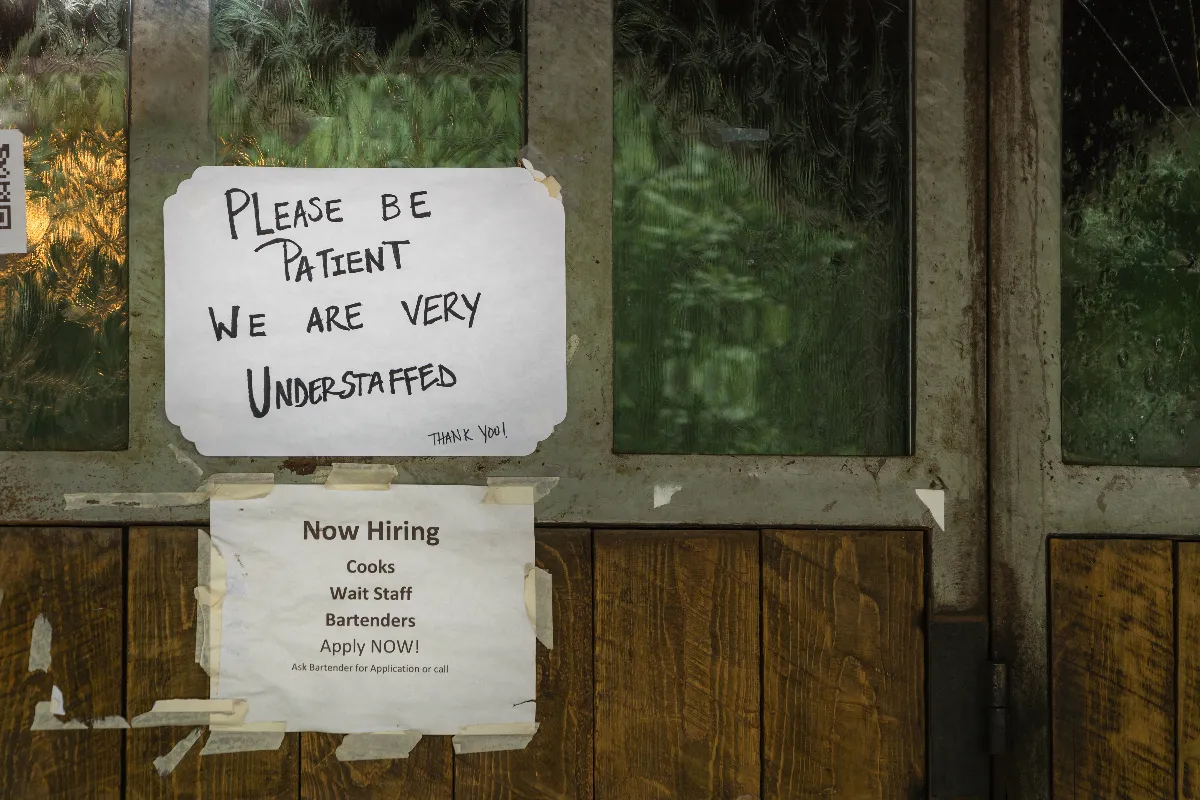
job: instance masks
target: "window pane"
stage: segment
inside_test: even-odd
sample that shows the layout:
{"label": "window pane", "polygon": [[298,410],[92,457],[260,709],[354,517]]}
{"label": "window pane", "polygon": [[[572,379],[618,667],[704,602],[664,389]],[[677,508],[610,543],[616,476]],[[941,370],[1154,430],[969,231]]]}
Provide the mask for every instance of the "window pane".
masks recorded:
{"label": "window pane", "polygon": [[1062,315],[1063,324],[1062,443],[1065,459],[1077,462],[1138,465],[1200,464],[1200,357],[1196,345],[1200,324],[1200,122],[1196,109],[1200,64],[1197,60],[1197,20],[1191,2],[1166,0],[1143,4],[1064,0]]}
{"label": "window pane", "polygon": [[211,114],[220,164],[308,167],[427,167],[514,166],[522,139],[522,3],[518,0],[438,0],[426,3],[358,0],[343,3],[312,0],[213,0]]}
{"label": "window pane", "polygon": [[0,450],[81,450],[124,449],[128,433],[127,244],[126,214],[128,15],[127,0],[80,0],[76,2],[43,1],[35,3],[0,2],[0,128],[18,128],[24,133],[28,254],[0,256]]}
{"label": "window pane", "polygon": [[614,210],[615,446],[620,452],[804,454],[898,454],[906,452],[909,423],[909,14],[903,3],[856,0],[789,2],[734,0],[618,0],[616,16]]}

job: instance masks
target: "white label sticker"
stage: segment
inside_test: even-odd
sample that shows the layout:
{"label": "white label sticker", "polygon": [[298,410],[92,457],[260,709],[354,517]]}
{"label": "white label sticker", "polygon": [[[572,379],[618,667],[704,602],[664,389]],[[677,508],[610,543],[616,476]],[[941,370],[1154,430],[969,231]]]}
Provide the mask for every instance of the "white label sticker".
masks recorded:
{"label": "white label sticker", "polygon": [[2,129],[0,133],[0,254],[21,254],[27,252],[25,180],[23,158],[23,136],[21,131],[16,129]]}
{"label": "white label sticker", "polygon": [[524,567],[534,560],[533,506],[482,503],[487,487],[394,485],[386,492],[331,491],[321,486],[276,486],[267,498],[211,503],[211,538],[224,563],[226,594],[221,604],[219,669],[212,679],[212,697],[248,700],[247,723],[286,722],[287,730],[351,733],[414,729],[430,734],[453,734],[468,724],[533,723],[536,686],[534,633],[524,603]]}
{"label": "white label sticker", "polygon": [[204,167],[165,202],[166,314],[166,412],[201,454],[212,456],[416,455],[527,455],[566,416],[564,211],[562,203],[525,169],[311,169]]}

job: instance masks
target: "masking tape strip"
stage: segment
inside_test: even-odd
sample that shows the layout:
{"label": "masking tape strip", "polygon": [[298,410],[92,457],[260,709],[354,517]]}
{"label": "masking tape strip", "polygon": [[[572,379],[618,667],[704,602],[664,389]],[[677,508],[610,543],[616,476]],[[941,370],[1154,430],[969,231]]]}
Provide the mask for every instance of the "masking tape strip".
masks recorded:
{"label": "masking tape strip", "polygon": [[197,602],[197,614],[195,660],[210,677],[210,696],[219,694],[219,672],[221,637],[222,606],[226,591],[226,563],[218,548],[213,544],[210,536],[202,530],[198,530],[197,549],[197,585],[193,592]]}
{"label": "masking tape strip", "polygon": [[244,720],[248,710],[248,702],[244,700],[224,699],[173,699],[175,700],[157,700],[151,710],[134,718],[131,724],[133,728],[209,725],[238,725]]}
{"label": "masking tape strip", "polygon": [[87,725],[80,721],[74,720],[63,721],[57,718],[56,711],[62,711],[55,706],[61,706],[61,700],[39,701],[35,705],[34,718],[30,728],[31,731],[72,730],[87,730]]}
{"label": "masking tape strip", "polygon": [[554,649],[553,636],[552,577],[549,572],[532,564],[527,564],[525,568],[524,598],[528,618],[533,626],[537,639],[548,649]]}
{"label": "masking tape strip", "polygon": [[554,177],[546,175],[533,167],[532,163],[526,158],[522,158],[520,163],[531,175],[535,181],[543,184],[547,190],[551,198],[558,198],[561,190],[561,185]]}
{"label": "masking tape strip", "polygon": [[203,732],[203,728],[197,727],[178,743],[166,754],[153,760],[153,764],[159,776],[167,777],[194,746]]}
{"label": "masking tape strip", "polygon": [[207,492],[164,492],[162,493],[85,493],[65,494],[64,498],[67,510],[78,510],[98,506],[120,506],[148,508],[197,505],[207,502],[209,498]]}
{"label": "masking tape strip", "polygon": [[511,750],[523,750],[529,743],[541,724],[535,723],[522,723],[475,725],[463,727],[453,738],[453,747],[455,754],[462,754]]}
{"label": "masking tape strip", "polygon": [[91,729],[129,729],[131,726],[122,716],[109,716],[92,721]]}
{"label": "masking tape strip", "polygon": [[197,620],[196,629],[195,663],[199,664],[210,677],[208,658],[211,624],[210,586],[211,552],[211,539],[205,531],[198,529],[197,550],[197,582],[195,593],[197,604],[196,616]]}
{"label": "masking tape strip", "polygon": [[29,653],[28,672],[49,672],[51,665],[51,653],[52,631],[51,625],[45,615],[39,613],[35,620],[34,627],[32,632]]}
{"label": "masking tape strip", "polygon": [[215,724],[211,727],[207,741],[199,756],[205,756],[244,752],[278,750],[285,736],[286,722],[271,722],[240,725],[221,725]]}
{"label": "masking tape strip", "polygon": [[488,490],[481,502],[485,504],[499,504],[512,505],[523,504],[532,505],[547,495],[559,482],[559,477],[487,477]]}
{"label": "masking tape strip", "polygon": [[335,753],[338,761],[359,761],[400,759],[407,758],[410,752],[421,739],[423,735],[418,731],[385,731],[385,732],[350,734],[345,735]]}
{"label": "masking tape strip", "polygon": [[274,488],[274,473],[218,473],[210,476],[196,491],[206,492],[210,500],[242,500],[266,497]]}
{"label": "masking tape strip", "polygon": [[324,483],[327,489],[350,491],[387,491],[399,471],[391,464],[363,464],[335,463]]}

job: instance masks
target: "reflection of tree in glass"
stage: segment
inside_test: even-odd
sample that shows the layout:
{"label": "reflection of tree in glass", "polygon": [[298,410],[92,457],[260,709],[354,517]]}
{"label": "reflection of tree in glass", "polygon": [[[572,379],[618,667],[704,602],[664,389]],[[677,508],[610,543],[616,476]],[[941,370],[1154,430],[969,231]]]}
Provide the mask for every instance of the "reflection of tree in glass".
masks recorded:
{"label": "reflection of tree in glass", "polygon": [[907,15],[899,5],[853,1],[825,2],[619,0],[617,8],[614,221],[616,446],[626,452],[782,453],[900,453],[907,449],[909,211]]}
{"label": "reflection of tree in glass", "polygon": [[[25,134],[28,254],[0,256],[0,416],[5,420],[0,446],[9,449],[112,449],[125,447],[128,427],[127,412],[126,132],[125,117],[127,6],[124,0],[43,0],[23,35],[5,37],[0,74],[0,127],[19,127]],[[0,9],[0,17],[10,24],[19,10],[15,4]]]}
{"label": "reflection of tree in glass", "polygon": [[1069,2],[1064,7],[1064,133],[1062,273],[1063,335],[1063,449],[1065,458],[1080,462],[1159,465],[1200,463],[1200,302],[1200,114],[1195,110],[1200,73],[1195,16],[1187,4],[1137,5]]}
{"label": "reflection of tree in glass", "polygon": [[302,166],[391,167],[512,165],[515,161],[521,138],[520,2],[516,0],[444,0],[408,9],[412,18],[389,33],[362,23],[370,4],[360,1],[329,10],[308,0],[288,0],[267,4],[252,0],[217,0],[213,14],[212,120],[224,163]]}

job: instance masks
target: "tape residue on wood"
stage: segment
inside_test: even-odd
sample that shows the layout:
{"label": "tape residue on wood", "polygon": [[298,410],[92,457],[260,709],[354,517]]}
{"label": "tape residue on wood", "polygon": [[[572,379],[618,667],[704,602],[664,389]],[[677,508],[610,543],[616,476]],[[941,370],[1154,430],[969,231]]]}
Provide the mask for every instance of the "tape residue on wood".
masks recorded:
{"label": "tape residue on wood", "polygon": [[386,731],[373,733],[349,734],[345,735],[335,753],[338,760],[344,761],[389,760],[406,758],[423,736],[419,731]]}
{"label": "tape residue on wood", "polygon": [[559,477],[487,477],[488,490],[481,502],[485,504],[532,505],[547,495],[559,482]]}
{"label": "tape residue on wood", "polygon": [[350,491],[386,491],[398,474],[396,467],[389,464],[363,464],[339,463],[333,465],[325,483],[326,489]]}
{"label": "tape residue on wood", "polygon": [[35,620],[30,642],[28,668],[28,672],[49,672],[51,665],[52,628],[45,615],[39,613]]}
{"label": "tape residue on wood", "polygon": [[93,720],[90,727],[93,729],[129,729],[131,726],[122,716],[108,716],[95,720]]}
{"label": "tape residue on wood", "polygon": [[200,755],[205,756],[245,752],[276,750],[281,746],[285,735],[286,723],[282,722],[227,725],[223,724],[213,724],[210,728],[208,739]]}
{"label": "tape residue on wood", "polygon": [[156,701],[151,710],[134,718],[131,723],[133,728],[210,725],[238,725],[244,720],[248,710],[248,704],[246,700],[223,699],[174,699]]}
{"label": "tape residue on wood", "polygon": [[453,738],[453,747],[455,754],[462,754],[525,749],[541,724],[535,723],[488,724],[468,726],[461,729]]}
{"label": "tape residue on wood", "polygon": [[79,493],[65,494],[64,498],[67,510],[79,510],[99,506],[119,506],[149,508],[198,505],[208,501],[209,497],[207,492],[145,492],[143,493]]}
{"label": "tape residue on wood", "polygon": [[525,569],[524,597],[527,614],[534,628],[537,639],[548,649],[554,649],[553,636],[552,577],[549,572],[532,564],[527,564]]}
{"label": "tape residue on wood", "polygon": [[202,734],[203,728],[197,727],[178,743],[166,754],[153,760],[153,764],[159,776],[165,777],[171,774],[180,762],[194,746]]}

